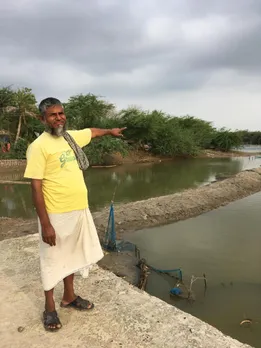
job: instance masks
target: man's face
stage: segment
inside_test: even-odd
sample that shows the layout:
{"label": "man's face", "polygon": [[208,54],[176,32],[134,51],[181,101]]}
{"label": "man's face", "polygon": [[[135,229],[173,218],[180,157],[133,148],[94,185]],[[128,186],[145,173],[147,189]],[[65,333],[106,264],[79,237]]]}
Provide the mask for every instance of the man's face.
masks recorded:
{"label": "man's face", "polygon": [[63,107],[59,105],[55,105],[48,108],[47,109],[43,118],[43,121],[46,126],[47,129],[51,134],[59,136],[65,131],[66,120],[66,116],[65,116]]}

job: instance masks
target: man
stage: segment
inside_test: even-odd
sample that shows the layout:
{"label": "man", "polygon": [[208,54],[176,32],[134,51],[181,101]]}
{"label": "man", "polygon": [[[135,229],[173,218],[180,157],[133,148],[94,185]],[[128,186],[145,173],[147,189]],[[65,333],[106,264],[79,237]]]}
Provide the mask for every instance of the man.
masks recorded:
{"label": "man", "polygon": [[88,207],[87,189],[85,184],[82,170],[87,169],[89,162],[82,149],[90,142],[92,138],[108,135],[120,137],[125,128],[105,129],[92,128],[75,131],[66,131],[66,118],[62,104],[57,98],[45,98],[39,105],[42,121],[45,125],[45,130],[29,147],[27,153],[27,165],[24,176],[31,179],[32,192],[34,204],[37,212],[40,237],[40,257],[41,275],[45,296],[45,310],[43,314],[44,328],[49,331],[58,331],[62,326],[55,308],[55,303],[53,294],[55,286],[63,279],[64,291],[60,306],[66,308],[74,308],[80,310],[89,310],[94,307],[93,303],[76,295],[74,291],[74,273],[79,271],[84,278],[88,276],[90,266],[98,262],[103,255],[96,229]]}

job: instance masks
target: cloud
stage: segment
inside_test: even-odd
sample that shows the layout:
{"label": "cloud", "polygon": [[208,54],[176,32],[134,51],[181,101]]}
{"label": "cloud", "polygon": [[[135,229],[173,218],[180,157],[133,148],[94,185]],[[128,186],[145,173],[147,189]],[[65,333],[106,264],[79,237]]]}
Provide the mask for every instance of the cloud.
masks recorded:
{"label": "cloud", "polygon": [[[28,86],[32,88],[39,99],[52,94],[64,99],[76,93],[86,93],[90,92],[105,96],[120,105],[126,106],[136,100],[138,104],[164,109],[164,104],[170,113],[176,114],[185,108],[200,117],[212,117],[215,124],[220,124],[220,101],[225,98],[228,89],[231,96],[231,102],[228,108],[233,121],[228,121],[228,116],[224,120],[226,125],[247,125],[249,121],[239,122],[237,108],[234,104],[239,95],[249,99],[249,91],[253,92],[257,99],[261,96],[256,92],[260,87],[261,53],[261,4],[259,0],[233,0],[227,1],[189,0],[181,2],[177,0],[92,0],[88,1],[58,0],[54,2],[47,0],[11,0],[0,3],[0,62],[1,66],[0,77],[2,85]],[[253,127],[257,127],[259,111],[256,107],[253,116]],[[206,101],[199,107],[195,106],[195,95]],[[212,100],[214,112],[210,110],[210,104],[206,99]],[[209,90],[217,97],[209,97]],[[195,112],[191,110],[194,104]]]}

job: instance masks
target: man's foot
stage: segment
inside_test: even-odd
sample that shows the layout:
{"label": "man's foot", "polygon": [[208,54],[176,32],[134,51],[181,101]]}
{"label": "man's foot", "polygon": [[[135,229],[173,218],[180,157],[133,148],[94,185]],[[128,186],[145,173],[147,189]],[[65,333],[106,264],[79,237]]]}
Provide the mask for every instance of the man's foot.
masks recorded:
{"label": "man's foot", "polygon": [[73,308],[79,310],[90,310],[94,308],[94,304],[89,301],[85,299],[83,299],[79,296],[78,296],[71,302],[69,302],[69,303],[63,300],[62,301],[60,305],[61,307],[66,308]]}
{"label": "man's foot", "polygon": [[43,313],[43,321],[45,330],[53,332],[58,331],[62,326],[61,322],[60,321],[56,311],[48,312],[45,310]]}

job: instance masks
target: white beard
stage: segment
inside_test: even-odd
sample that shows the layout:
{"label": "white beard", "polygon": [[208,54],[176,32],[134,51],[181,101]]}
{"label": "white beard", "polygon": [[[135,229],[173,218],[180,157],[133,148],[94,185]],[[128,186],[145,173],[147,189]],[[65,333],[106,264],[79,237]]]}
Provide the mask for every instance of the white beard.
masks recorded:
{"label": "white beard", "polygon": [[64,132],[65,134],[66,129],[66,125],[61,125],[56,128],[51,128],[51,127],[47,125],[46,128],[46,132],[50,133],[50,134],[58,137],[63,136]]}

